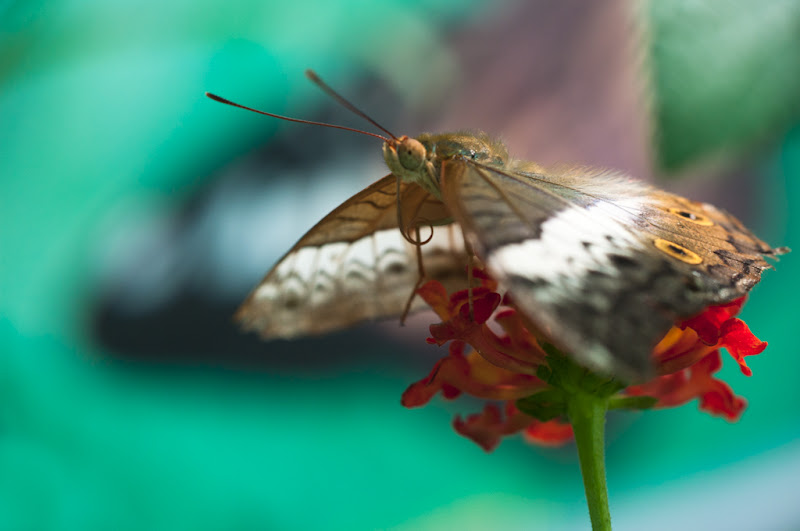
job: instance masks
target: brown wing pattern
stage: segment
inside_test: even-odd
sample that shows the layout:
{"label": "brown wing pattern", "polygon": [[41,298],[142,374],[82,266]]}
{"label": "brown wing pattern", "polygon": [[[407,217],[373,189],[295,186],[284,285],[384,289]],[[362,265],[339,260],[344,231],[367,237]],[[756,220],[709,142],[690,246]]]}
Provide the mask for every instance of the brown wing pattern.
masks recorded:
{"label": "brown wing pattern", "polygon": [[589,366],[631,379],[642,379],[652,374],[650,351],[677,318],[691,316],[709,305],[727,301],[745,294],[760,278],[761,271],[768,266],[762,257],[779,253],[753,236],[735,218],[708,205],[692,202],[604,172],[584,169],[580,180],[565,172],[552,175],[500,169],[464,161],[447,165],[442,180],[443,200],[490,271],[512,295],[517,305],[543,333]]}
{"label": "brown wing pattern", "polygon": [[[397,180],[390,174],[357,194],[335,209],[304,235],[265,277],[237,312],[236,317],[246,329],[255,331],[267,338],[316,334],[345,327],[364,320],[400,315],[418,278],[415,247],[403,238],[397,223]],[[442,203],[417,185],[400,182],[400,192],[405,230],[409,231],[417,225],[422,226],[422,240],[429,235],[428,225],[434,225],[432,239],[421,248],[427,276],[441,280],[450,286],[466,281],[464,270],[466,261],[460,229],[450,219]],[[421,302],[417,299],[411,310],[420,308]]]}
{"label": "brown wing pattern", "polygon": [[699,269],[717,279],[721,287],[708,295],[708,304],[727,301],[743,295],[757,283],[763,270],[772,267],[763,257],[781,255],[785,249],[774,249],[758,238],[735,217],[719,208],[669,193],[609,171],[583,167],[571,168],[565,167],[546,174],[521,171],[504,173],[507,178],[529,180],[534,186],[545,187],[570,200],[573,205],[588,208],[603,201],[605,213],[626,225],[650,244],[654,237],[678,244],[700,255],[703,260],[698,264],[688,264],[693,272]]}

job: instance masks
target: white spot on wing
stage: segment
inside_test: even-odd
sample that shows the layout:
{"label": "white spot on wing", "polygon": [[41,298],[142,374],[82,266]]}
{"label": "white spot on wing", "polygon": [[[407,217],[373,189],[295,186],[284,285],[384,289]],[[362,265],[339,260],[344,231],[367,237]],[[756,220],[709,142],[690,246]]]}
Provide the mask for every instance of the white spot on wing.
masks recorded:
{"label": "white spot on wing", "polygon": [[[525,240],[519,243],[502,246],[489,256],[488,263],[490,269],[506,274],[519,276],[533,280],[540,279],[546,281],[546,285],[557,285],[559,290],[542,290],[542,296],[550,298],[570,296],[573,291],[579,289],[590,270],[600,270],[612,276],[620,274],[609,258],[609,254],[629,255],[629,249],[641,247],[641,243],[619,220],[625,213],[615,205],[601,201],[585,209],[573,208],[561,211],[541,225],[541,238]],[[631,215],[630,223],[634,222]]]}
{"label": "white spot on wing", "polygon": [[264,283],[257,287],[254,293],[254,298],[257,300],[272,300],[278,297],[278,291],[277,286],[271,283]]}

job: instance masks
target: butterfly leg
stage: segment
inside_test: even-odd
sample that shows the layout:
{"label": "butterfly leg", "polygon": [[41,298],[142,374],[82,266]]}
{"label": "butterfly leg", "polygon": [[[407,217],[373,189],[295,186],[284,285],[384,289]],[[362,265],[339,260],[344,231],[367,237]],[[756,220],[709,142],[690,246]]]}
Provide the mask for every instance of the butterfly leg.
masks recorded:
{"label": "butterfly leg", "polygon": [[467,272],[468,300],[470,320],[474,322],[473,284],[473,262],[474,254],[471,247],[468,242],[465,235],[462,234],[464,241],[464,247],[467,254]]}
{"label": "butterfly leg", "polygon": [[423,283],[426,278],[422,256],[422,247],[423,243],[421,240],[420,230],[418,226],[415,229],[416,242],[413,243],[416,247],[416,252],[418,271],[418,278],[416,283],[411,292],[406,304],[399,323],[403,326],[411,308],[412,303],[417,293],[417,291]]}

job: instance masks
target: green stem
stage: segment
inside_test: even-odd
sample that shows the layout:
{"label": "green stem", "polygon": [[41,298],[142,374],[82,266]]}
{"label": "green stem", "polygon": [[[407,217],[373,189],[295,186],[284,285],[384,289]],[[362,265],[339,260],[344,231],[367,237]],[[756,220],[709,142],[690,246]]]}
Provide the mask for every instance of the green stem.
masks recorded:
{"label": "green stem", "polygon": [[608,504],[604,458],[604,433],[605,417],[608,405],[608,399],[578,392],[568,399],[567,410],[568,416],[572,425],[579,456],[580,464],[593,531],[610,531],[612,526]]}

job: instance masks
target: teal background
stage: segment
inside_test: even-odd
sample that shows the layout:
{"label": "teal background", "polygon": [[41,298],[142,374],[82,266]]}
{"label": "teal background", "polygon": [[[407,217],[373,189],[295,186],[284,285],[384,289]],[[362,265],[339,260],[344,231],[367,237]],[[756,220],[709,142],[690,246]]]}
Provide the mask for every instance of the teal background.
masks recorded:
{"label": "teal background", "polygon": [[[421,410],[402,410],[398,398],[408,384],[422,377],[441,353],[424,348],[424,332],[392,343],[388,325],[295,344],[238,339],[226,319],[260,273],[223,283],[203,270],[191,270],[211,309],[200,323],[189,303],[158,313],[172,293],[123,287],[126,275],[160,269],[169,287],[186,281],[157,255],[137,255],[152,234],[170,234],[233,168],[258,166],[271,146],[293,144],[300,155],[284,157],[284,172],[314,172],[285,182],[280,171],[262,172],[276,210],[263,213],[264,272],[289,244],[327,209],[381,175],[379,152],[373,140],[282,123],[221,106],[202,96],[206,89],[274,112],[363,125],[330,105],[301,74],[309,66],[391,128],[432,123],[453,94],[481,77],[470,77],[456,47],[484,25],[505,20],[520,4],[417,0],[413,2],[80,2],[66,0],[0,3],[0,529],[580,529],[589,527],[574,448],[540,449],[511,438],[490,456],[455,434],[449,424],[454,412],[477,411],[478,403],[432,404]],[[664,179],[714,174],[710,194],[740,208],[749,225],[770,243],[798,248],[799,161],[800,7],[793,1],[761,3],[741,0],[699,7],[693,2],[654,2],[639,10],[652,116],[654,172]],[[755,376],[744,378],[727,359],[723,377],[750,403],[742,419],[733,425],[698,412],[695,403],[673,410],[611,416],[607,472],[616,529],[800,529],[797,499],[800,458],[796,341],[799,263],[792,253],[766,275],[745,309],[744,318],[770,348],[750,362]],[[332,179],[326,143],[342,147],[345,161],[366,158],[360,177],[344,168]],[[280,210],[281,195],[302,197],[315,212]],[[254,261],[252,248],[226,249],[228,260]],[[529,61],[532,52],[507,45],[510,61]],[[138,309],[113,301],[124,293],[142,296]],[[204,343],[194,352],[181,340],[199,335]],[[478,113],[493,95],[487,92],[472,102]],[[262,231],[260,226],[233,226],[233,232]],[[558,28],[566,43],[575,28]]]}

